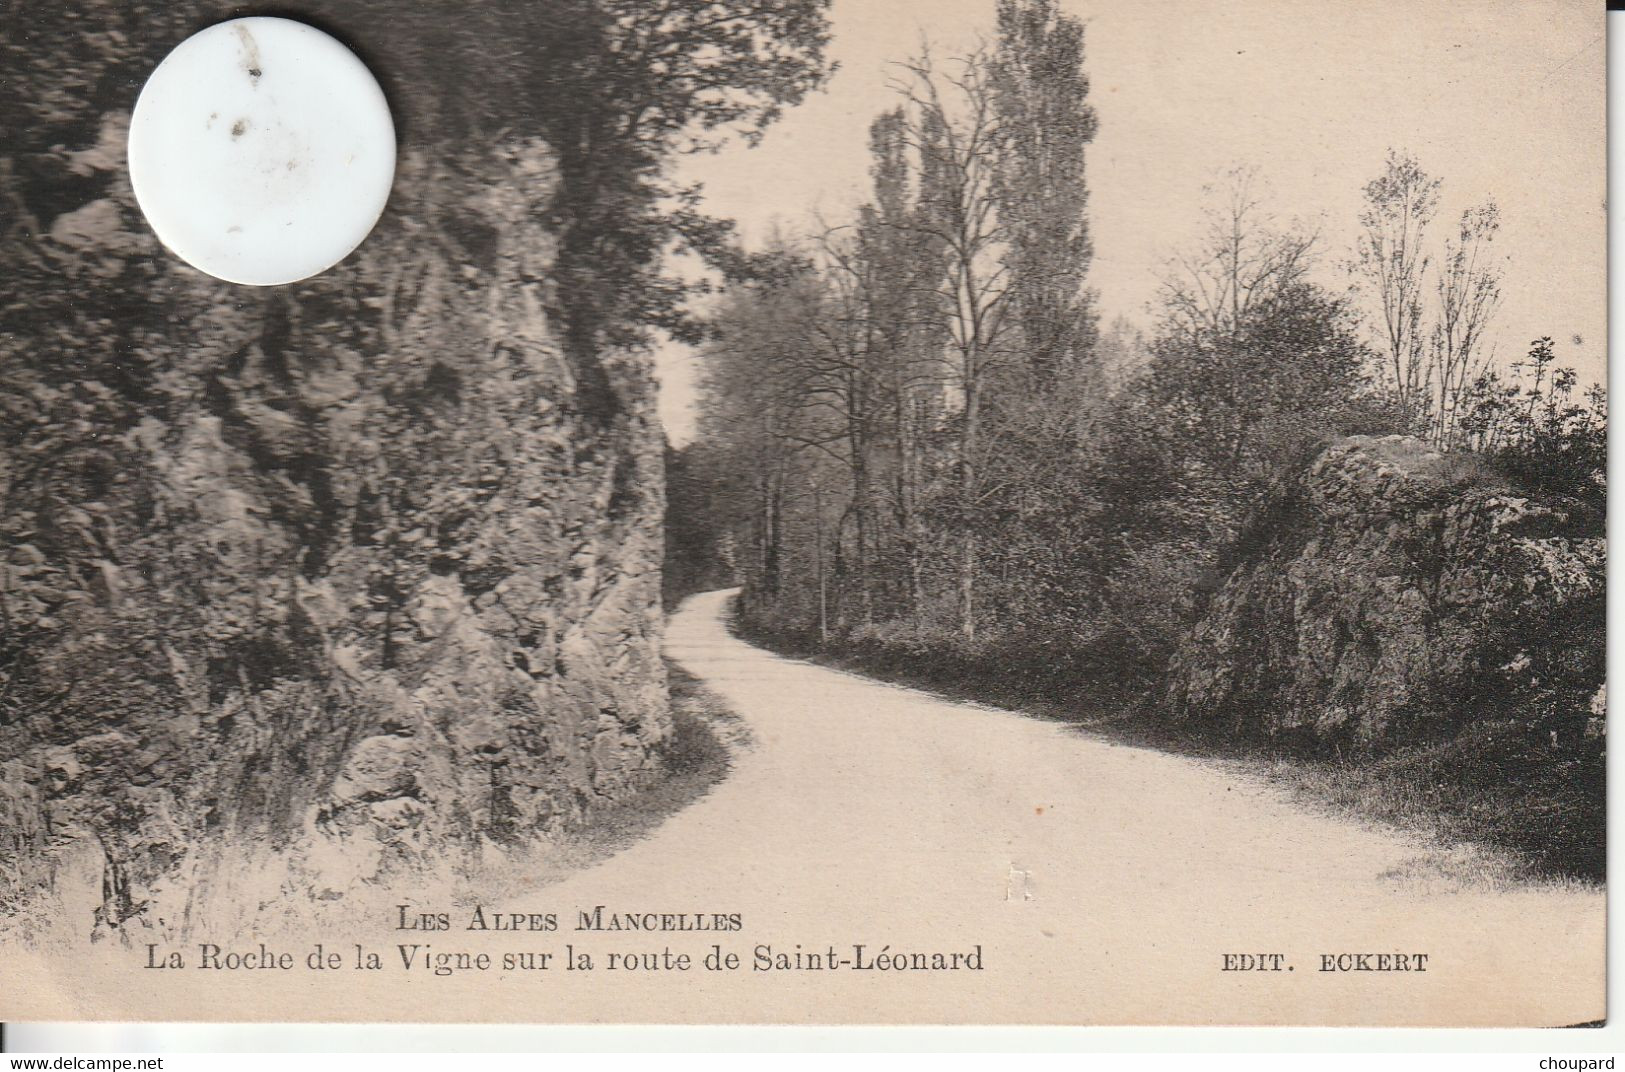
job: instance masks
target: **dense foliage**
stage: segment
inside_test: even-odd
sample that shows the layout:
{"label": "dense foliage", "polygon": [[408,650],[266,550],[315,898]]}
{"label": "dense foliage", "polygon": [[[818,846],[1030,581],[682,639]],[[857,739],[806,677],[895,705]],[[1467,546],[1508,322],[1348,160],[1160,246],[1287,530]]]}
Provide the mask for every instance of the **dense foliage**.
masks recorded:
{"label": "dense foliage", "polygon": [[[669,531],[689,584],[728,572],[744,585],[743,625],[758,634],[940,677],[1032,682],[1029,695],[1126,680],[1149,690],[1234,569],[1287,523],[1281,491],[1331,444],[1351,435],[1416,437],[1415,448],[1552,509],[1551,536],[1582,545],[1600,535],[1606,419],[1603,389],[1581,390],[1549,339],[1536,342],[1526,362],[1497,370],[1487,340],[1508,266],[1493,253],[1500,218],[1492,203],[1470,209],[1436,247],[1430,236],[1441,184],[1408,156],[1393,153],[1365,192],[1354,257],[1336,264],[1319,233],[1273,216],[1262,177],[1240,168],[1214,182],[1200,227],[1168,267],[1148,334],[1121,320],[1102,328],[1087,280],[1091,256],[1085,159],[1097,126],[1084,67],[1084,27],[1046,0],[1003,0],[992,44],[955,62],[918,58],[871,130],[872,194],[847,226],[799,240],[781,239],[780,257],[808,262],[794,275],[734,287],[714,309],[699,439],[675,463]],[[1520,637],[1526,658],[1581,659],[1562,675],[1563,726],[1581,725],[1600,671],[1601,604],[1564,604],[1563,621],[1480,623],[1481,662]],[[1503,702],[1464,686],[1445,706]],[[679,505],[704,500],[716,506],[699,516]],[[1544,715],[1524,728],[1538,737],[1550,728]]]}

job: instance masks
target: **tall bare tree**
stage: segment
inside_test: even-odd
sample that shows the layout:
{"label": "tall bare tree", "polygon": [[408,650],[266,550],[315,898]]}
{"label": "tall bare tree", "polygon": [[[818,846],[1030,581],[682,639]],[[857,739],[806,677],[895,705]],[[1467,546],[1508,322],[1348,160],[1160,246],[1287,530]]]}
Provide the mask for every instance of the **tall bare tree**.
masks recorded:
{"label": "tall bare tree", "polygon": [[806,346],[824,312],[820,281],[807,274],[778,282],[737,288],[713,316],[714,336],[705,346],[699,423],[701,435],[752,479],[755,507],[749,542],[754,551],[746,569],[753,590],[771,600],[780,596],[784,583],[787,507],[801,491],[798,466],[807,452],[831,453],[841,434],[822,413],[820,387],[824,370]]}
{"label": "tall bare tree", "polygon": [[1426,248],[1426,233],[1437,211],[1441,181],[1426,174],[1413,156],[1390,150],[1384,172],[1365,186],[1355,267],[1371,289],[1381,312],[1384,374],[1403,414],[1416,419],[1428,402],[1426,335],[1423,326],[1424,283],[1431,261]]}
{"label": "tall bare tree", "polygon": [[881,114],[871,125],[873,201],[860,210],[856,231],[858,252],[869,269],[868,315],[873,326],[871,362],[877,392],[875,442],[884,445],[886,476],[877,480],[890,511],[893,534],[906,576],[906,599],[909,616],[918,622],[925,603],[924,550],[926,539],[919,507],[925,462],[921,453],[933,422],[939,413],[942,384],[940,357],[944,336],[936,301],[944,264],[939,242],[928,229],[918,226],[921,210],[916,200],[919,167],[910,155],[904,111],[900,107]]}
{"label": "tall bare tree", "polygon": [[1486,343],[1487,330],[1501,302],[1501,266],[1492,253],[1492,244],[1499,227],[1499,211],[1493,201],[1463,211],[1455,237],[1447,239],[1436,284],[1437,315],[1430,338],[1430,364],[1434,393],[1431,436],[1441,446],[1449,449],[1459,444],[1464,398],[1478,378],[1487,372],[1495,354]]}
{"label": "tall bare tree", "polygon": [[1173,257],[1161,285],[1160,298],[1170,326],[1193,339],[1234,335],[1257,309],[1289,287],[1304,280],[1318,239],[1317,233],[1299,226],[1282,224],[1264,207],[1262,181],[1254,168],[1236,167],[1227,171],[1219,181],[1204,188],[1209,203],[1205,213],[1203,236],[1190,250]]}
{"label": "tall bare tree", "polygon": [[992,376],[1011,359],[1011,271],[1005,260],[1010,225],[998,210],[998,164],[1003,141],[986,50],[980,50],[958,61],[951,72],[938,71],[927,53],[906,65],[910,78],[898,87],[905,100],[904,129],[920,160],[919,211],[915,225],[942,253],[945,267],[934,290],[948,338],[947,383],[959,402],[956,468],[959,499],[957,614],[959,631],[967,640],[976,637],[978,541],[975,507],[980,491],[983,404]]}
{"label": "tall bare tree", "polygon": [[1493,201],[1463,211],[1454,235],[1446,238],[1437,261],[1429,250],[1428,231],[1438,212],[1441,180],[1428,175],[1411,155],[1390,151],[1383,174],[1367,184],[1355,265],[1380,311],[1384,378],[1405,418],[1441,448],[1459,446],[1463,396],[1488,368],[1494,355],[1487,345],[1487,331],[1500,303],[1501,264],[1494,258],[1492,243],[1499,229],[1499,212]]}

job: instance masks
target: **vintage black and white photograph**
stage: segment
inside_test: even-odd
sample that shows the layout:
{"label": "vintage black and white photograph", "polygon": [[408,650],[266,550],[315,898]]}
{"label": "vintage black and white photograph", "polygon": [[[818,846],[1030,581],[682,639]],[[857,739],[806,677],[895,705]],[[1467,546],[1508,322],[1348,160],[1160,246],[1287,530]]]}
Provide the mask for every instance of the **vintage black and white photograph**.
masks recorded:
{"label": "vintage black and white photograph", "polygon": [[1560,1027],[1605,1018],[1607,335],[1603,10],[1583,0],[417,0],[313,0],[265,9],[213,0],[29,0],[0,7],[0,1019],[81,1020]]}

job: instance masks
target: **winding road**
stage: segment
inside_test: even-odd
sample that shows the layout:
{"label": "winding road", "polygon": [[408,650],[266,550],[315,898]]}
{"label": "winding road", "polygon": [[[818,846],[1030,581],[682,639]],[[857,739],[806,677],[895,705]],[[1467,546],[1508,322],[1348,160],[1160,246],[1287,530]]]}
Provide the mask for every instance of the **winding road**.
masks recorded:
{"label": "winding road", "polygon": [[[825,1022],[1028,1022],[1198,1024],[1562,1025],[1603,1017],[1605,896],[1598,890],[1552,884],[1497,888],[1474,874],[1470,849],[1444,849],[1307,810],[1271,787],[1211,763],[1109,742],[1051,722],[943,699],[765,652],[730,635],[726,622],[731,591],[690,598],[670,621],[666,650],[746,720],[754,738],[728,779],[638,845],[545,891],[544,903],[634,910],[740,913],[740,932],[672,942],[700,952],[715,942],[742,955],[742,971],[699,973],[689,986],[622,990],[618,1014],[634,1020]],[[753,950],[854,953],[856,943],[867,953],[982,950],[980,971],[751,970]],[[1321,971],[1323,955],[1405,954],[1409,960],[1345,957],[1349,967],[1424,963],[1426,971]],[[1279,957],[1280,971],[1224,971],[1226,954]]]}
{"label": "winding road", "polygon": [[[1306,810],[1267,785],[1218,764],[1112,743],[1055,723],[955,702],[770,654],[729,635],[727,591],[693,597],[669,622],[667,650],[747,721],[751,740],[736,750],[733,771],[706,795],[612,857],[483,910],[506,913],[502,929],[469,930],[469,903],[403,880],[367,925],[272,942],[299,970],[151,971],[146,947],[108,943],[66,959],[12,957],[7,985],[20,1020],[76,1009],[98,1018],[211,1019],[704,1023],[1237,1024],[1564,1025],[1604,1016],[1605,899],[1598,889],[1552,884],[1496,887],[1466,848],[1442,848]],[[489,957],[481,970],[433,970],[433,957]],[[445,912],[440,927],[402,927],[407,910]],[[1320,971],[1326,956],[1335,967],[1425,966],[1425,971]],[[913,970],[914,954],[937,955],[957,969]],[[601,907],[606,930],[580,930],[579,915]],[[356,970],[363,945],[383,958],[377,970]],[[582,952],[594,957],[593,971],[571,967]],[[1223,969],[1263,963],[1275,971]]]}

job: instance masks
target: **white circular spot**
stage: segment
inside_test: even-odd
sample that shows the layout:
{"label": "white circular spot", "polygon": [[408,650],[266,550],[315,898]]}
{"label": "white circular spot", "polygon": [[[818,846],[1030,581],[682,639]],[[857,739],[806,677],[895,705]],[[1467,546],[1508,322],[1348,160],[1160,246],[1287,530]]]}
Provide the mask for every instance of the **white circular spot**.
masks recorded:
{"label": "white circular spot", "polygon": [[286,19],[255,17],[223,22],[186,39],[165,58],[144,86],[133,113],[128,144],[130,175],[139,204],[162,243],[193,267],[227,281],[250,285],[277,285],[315,276],[343,259],[367,236],[383,210],[393,181],[396,153],[394,127],[384,94],[366,67],[344,45],[312,27]]}

